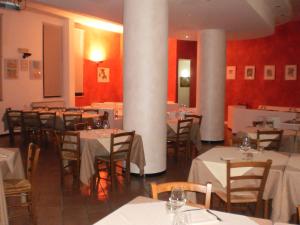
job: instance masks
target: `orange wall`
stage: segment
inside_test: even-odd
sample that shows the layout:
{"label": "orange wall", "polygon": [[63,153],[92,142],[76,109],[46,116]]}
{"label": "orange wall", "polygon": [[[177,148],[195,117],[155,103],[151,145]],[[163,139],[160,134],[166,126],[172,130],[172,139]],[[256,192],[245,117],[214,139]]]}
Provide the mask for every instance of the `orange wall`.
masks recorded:
{"label": "orange wall", "polygon": [[[78,27],[85,30],[84,53],[84,58],[83,91],[84,92],[83,96],[75,96],[75,102],[76,106],[82,106],[89,105],[93,102],[118,101],[123,101],[122,58],[122,35],[120,34],[89,28],[78,25]],[[175,39],[169,39],[169,57],[168,61],[169,65],[168,70],[168,100],[172,101],[176,101],[176,74],[177,66],[176,62],[177,54],[177,44]],[[95,48],[101,49],[105,52],[106,58],[103,62],[98,65],[101,67],[105,67],[110,69],[110,83],[97,83],[97,64],[89,59],[90,52]]]}

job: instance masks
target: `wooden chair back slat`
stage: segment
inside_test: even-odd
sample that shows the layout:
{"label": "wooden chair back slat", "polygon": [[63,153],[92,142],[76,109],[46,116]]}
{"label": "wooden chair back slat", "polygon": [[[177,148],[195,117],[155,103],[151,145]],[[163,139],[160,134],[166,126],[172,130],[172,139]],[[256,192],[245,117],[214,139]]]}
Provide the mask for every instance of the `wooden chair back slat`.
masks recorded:
{"label": "wooden chair back slat", "polygon": [[172,188],[177,187],[179,187],[183,189],[184,191],[197,192],[205,194],[205,200],[204,207],[206,208],[210,208],[211,196],[212,187],[211,183],[207,183],[206,185],[197,184],[188,182],[168,182],[160,184],[152,183],[151,184],[152,198],[154,199],[158,199],[158,195],[161,193],[167,192],[171,192]]}
{"label": "wooden chair back slat", "polygon": [[[266,131],[258,130],[257,133],[257,148],[262,147],[267,150],[272,150],[279,151],[281,144],[282,137],[283,133],[283,130]],[[262,143],[267,143],[265,142],[270,142],[269,146],[263,146]],[[276,137],[274,138],[267,137],[271,135]]]}

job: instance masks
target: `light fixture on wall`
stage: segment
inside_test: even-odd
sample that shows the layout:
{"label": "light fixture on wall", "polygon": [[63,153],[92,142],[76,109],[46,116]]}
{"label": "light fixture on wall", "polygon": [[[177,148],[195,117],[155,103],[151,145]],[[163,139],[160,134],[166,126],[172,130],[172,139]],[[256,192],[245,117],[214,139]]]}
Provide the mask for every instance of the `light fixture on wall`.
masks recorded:
{"label": "light fixture on wall", "polygon": [[32,55],[32,53],[30,53],[28,49],[24,48],[18,48],[18,52],[22,54],[22,58],[24,59]]}
{"label": "light fixture on wall", "polygon": [[0,0],[0,7],[8,9],[18,10],[22,10],[26,8],[26,0]]}
{"label": "light fixture on wall", "polygon": [[101,63],[105,60],[105,56],[104,52],[97,49],[95,49],[91,51],[89,57],[90,60],[97,63],[97,64]]}

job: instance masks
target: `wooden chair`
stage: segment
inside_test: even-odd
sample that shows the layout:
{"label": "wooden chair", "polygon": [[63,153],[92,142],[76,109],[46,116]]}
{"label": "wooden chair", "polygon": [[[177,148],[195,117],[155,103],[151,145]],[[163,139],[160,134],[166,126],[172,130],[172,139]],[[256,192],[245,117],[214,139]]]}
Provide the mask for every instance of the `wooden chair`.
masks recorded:
{"label": "wooden chair", "polygon": [[109,117],[109,113],[106,111],[105,110],[102,116],[100,116],[101,127],[104,128],[110,128]]}
{"label": "wooden chair", "polygon": [[77,131],[83,130],[87,130],[88,126],[88,123],[84,122],[80,122],[82,123],[75,123],[74,126],[74,130]]}
{"label": "wooden chair", "polygon": [[126,163],[126,168],[121,168],[126,170],[125,171],[125,175],[128,182],[130,178],[130,162],[131,150],[135,133],[135,131],[131,131],[133,132],[126,132],[114,134],[113,132],[111,135],[110,149],[110,153],[109,155],[97,156],[95,158],[95,171],[96,171],[93,182],[93,189],[95,184],[97,187],[101,178],[99,173],[103,168],[100,167],[104,164],[105,166],[104,170],[107,170],[108,174],[110,177],[111,184],[113,187],[113,179],[114,175],[121,175],[116,173],[116,163],[119,161],[125,161]]}
{"label": "wooden chair", "polygon": [[167,142],[168,146],[173,146],[175,150],[175,156],[177,160],[178,158],[178,154],[181,148],[184,147],[187,159],[190,155],[191,135],[191,130],[193,119],[185,119],[183,120],[178,120],[177,129],[176,135],[167,137]]}
{"label": "wooden chair", "polygon": [[53,140],[55,130],[56,128],[56,113],[54,112],[40,112],[39,115],[40,124],[41,128],[41,132],[42,138],[46,141],[44,142],[48,143],[48,136],[51,136]]}
{"label": "wooden chair", "polygon": [[50,107],[49,106],[48,111],[53,112],[64,112],[66,110],[65,107]]}
{"label": "wooden chair", "polygon": [[[35,225],[35,217],[33,208],[32,193],[32,181],[37,168],[37,164],[39,158],[40,148],[36,145],[30,142],[27,153],[26,170],[26,179],[14,179],[4,180],[4,190],[5,196],[7,200],[8,205],[8,209],[13,208],[17,208],[26,207],[31,218]],[[13,218],[24,215],[22,214],[12,214],[9,218]],[[27,200],[24,202],[24,198]],[[12,204],[9,203],[12,202]]]}
{"label": "wooden chair", "polygon": [[269,127],[274,127],[274,122],[272,121],[253,121],[252,124],[254,127],[262,126],[265,125]]}
{"label": "wooden chair", "polygon": [[298,205],[297,208],[297,212],[298,218],[297,216],[298,222],[299,225],[300,223],[300,205]]}
{"label": "wooden chair", "polygon": [[99,110],[94,108],[87,108],[82,110],[84,111],[82,112],[86,113],[95,114],[99,114]]}
{"label": "wooden chair", "polygon": [[69,107],[71,108],[66,108],[65,111],[68,112],[73,112],[82,113],[83,110],[81,108],[75,107]]}
{"label": "wooden chair", "polygon": [[283,133],[283,130],[265,131],[258,130],[257,133],[257,148],[263,148],[266,150],[272,150],[279,151],[281,144],[282,137]]}
{"label": "wooden chair", "polygon": [[41,126],[39,117],[39,113],[35,111],[26,111],[22,113],[22,130],[23,140],[25,140],[25,142],[30,142],[39,143],[41,135],[41,129],[40,131]]}
{"label": "wooden chair", "polygon": [[[202,115],[190,114],[186,114],[185,117],[185,119],[193,119],[193,123],[195,123],[195,121],[198,125],[199,132],[200,132],[202,119]],[[197,155],[198,152],[197,147],[195,146],[193,142],[191,142],[191,156],[190,156],[192,159],[193,151],[194,149]]]}
{"label": "wooden chair", "polygon": [[[263,200],[262,201],[263,194],[265,187],[266,182],[272,162],[272,160],[268,160],[265,162],[251,162],[247,161],[243,162],[230,162],[228,159],[227,164],[227,183],[226,192],[220,191],[216,191],[216,195],[226,204],[226,208],[227,212],[231,212],[232,204],[256,203],[255,216],[258,216],[260,207],[261,207]],[[254,174],[245,174],[236,176],[232,175],[232,169],[245,168],[250,167],[256,171],[260,171],[260,175]],[[267,205],[265,205],[264,216],[267,214],[266,209]]]}
{"label": "wooden chair", "polygon": [[[154,183],[151,183],[152,198],[154,199],[158,199],[158,194],[166,192],[171,192],[172,188],[176,187],[180,187],[181,188],[185,191],[202,193],[205,194],[205,201],[204,205],[199,206],[202,207],[204,207],[208,209],[210,208],[211,198],[212,185],[211,183],[207,183],[206,185],[197,184],[188,182],[169,182],[167,183],[158,184]],[[196,204],[191,204],[194,205]]]}
{"label": "wooden chair", "polygon": [[9,132],[9,137],[10,143],[12,146],[15,142],[15,132],[21,132],[22,124],[22,111],[16,110],[7,109],[6,113],[7,125]]}
{"label": "wooden chair", "polygon": [[80,148],[80,134],[79,132],[71,131],[66,131],[62,133],[62,137],[57,131],[56,134],[55,132],[58,145],[57,147],[59,152],[61,163],[61,185],[64,186],[64,179],[65,175],[67,175],[71,173],[73,176],[73,184],[75,180],[79,186],[80,172],[81,155]]}
{"label": "wooden chair", "polygon": [[80,113],[67,113],[67,112],[63,114],[64,128],[65,130],[69,130],[70,131],[75,130],[74,125],[77,123],[82,123],[82,114]]}

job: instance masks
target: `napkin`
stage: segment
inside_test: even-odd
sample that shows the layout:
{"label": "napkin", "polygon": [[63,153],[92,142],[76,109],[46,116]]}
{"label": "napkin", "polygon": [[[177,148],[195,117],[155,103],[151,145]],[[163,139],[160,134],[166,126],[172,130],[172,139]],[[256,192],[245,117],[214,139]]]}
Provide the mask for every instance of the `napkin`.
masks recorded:
{"label": "napkin", "polygon": [[187,215],[188,220],[190,225],[197,225],[212,224],[217,223],[219,222],[215,216],[211,214],[210,214],[205,210],[197,210],[193,211],[189,211],[185,212]]}

